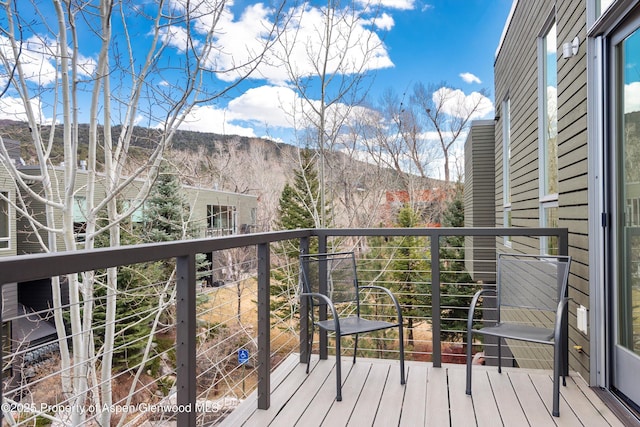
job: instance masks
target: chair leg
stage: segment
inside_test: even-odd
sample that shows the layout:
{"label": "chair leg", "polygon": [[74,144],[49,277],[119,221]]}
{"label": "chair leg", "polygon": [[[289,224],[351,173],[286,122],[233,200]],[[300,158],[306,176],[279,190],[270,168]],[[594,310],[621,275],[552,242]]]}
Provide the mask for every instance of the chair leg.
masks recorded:
{"label": "chair leg", "polygon": [[307,362],[306,373],[308,374],[309,372],[311,355],[313,339],[314,335],[314,325],[312,321],[311,326],[310,336],[309,334],[307,337],[307,355],[306,353],[307,358]]}
{"label": "chair leg", "polygon": [[502,339],[501,337],[497,337],[498,342],[497,346],[498,352],[498,372],[500,373],[503,371],[501,370],[502,364],[502,349],[501,342],[502,344]]}
{"label": "chair leg", "polygon": [[341,344],[340,346],[341,337],[336,335],[336,372],[337,390],[336,401],[342,401],[341,388]]}
{"label": "chair leg", "polygon": [[472,366],[472,334],[471,330],[468,330],[467,335],[467,342],[466,365],[466,394],[471,396],[471,392],[472,372],[471,373]]}
{"label": "chair leg", "polygon": [[[561,354],[562,350],[562,344],[554,345],[554,352],[553,383],[553,406],[552,415],[555,417],[559,417],[559,396],[560,392],[559,387],[559,381],[561,373],[561,359],[563,358]],[[564,377],[564,371],[563,373],[563,379]]]}
{"label": "chair leg", "polygon": [[356,357],[358,344],[358,334],[355,334],[354,350],[353,357],[353,362],[355,365],[356,361]]}
{"label": "chair leg", "polygon": [[404,361],[404,343],[403,330],[403,326],[401,323],[399,326],[399,335],[400,367],[400,371],[401,369],[400,376],[401,383],[402,385],[406,384],[405,372]]}

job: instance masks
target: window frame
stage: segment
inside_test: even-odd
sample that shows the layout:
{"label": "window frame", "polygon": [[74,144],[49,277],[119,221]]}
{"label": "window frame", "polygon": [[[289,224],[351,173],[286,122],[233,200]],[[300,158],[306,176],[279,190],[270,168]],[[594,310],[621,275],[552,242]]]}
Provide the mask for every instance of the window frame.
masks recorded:
{"label": "window frame", "polygon": [[[558,136],[557,123],[558,119],[557,104],[558,47],[557,38],[557,28],[554,11],[548,18],[538,38],[538,138],[539,144],[538,149],[539,165],[538,170],[539,186],[539,217],[540,227],[550,227],[547,223],[547,214],[550,209],[559,209],[558,196],[559,177],[558,158]],[[549,81],[549,60],[550,54],[547,46],[549,40],[555,40],[555,66],[553,67],[556,92],[555,105],[555,162],[551,162],[549,157],[550,147],[549,129],[553,124],[553,119],[549,120],[548,108],[550,100],[548,91]],[[542,236],[540,240],[540,254],[548,254],[548,246],[552,243],[550,237]],[[555,29],[555,33],[552,39],[548,37]],[[550,169],[555,164],[555,170]],[[550,180],[555,176],[555,182]]]}
{"label": "window frame", "polygon": [[[0,199],[0,215],[3,215],[6,219],[6,236],[0,235],[0,251],[7,251],[12,250],[12,215],[11,196],[11,192],[7,190],[0,191],[4,195]],[[4,211],[6,206],[6,212]],[[6,247],[4,245],[6,241]]]}
{"label": "window frame", "polygon": [[[503,227],[507,228],[511,226],[512,215],[511,202],[511,169],[510,165],[511,161],[511,124],[510,97],[508,93],[501,103],[502,113],[503,158]],[[503,244],[507,247],[512,248],[512,236],[504,236]]]}

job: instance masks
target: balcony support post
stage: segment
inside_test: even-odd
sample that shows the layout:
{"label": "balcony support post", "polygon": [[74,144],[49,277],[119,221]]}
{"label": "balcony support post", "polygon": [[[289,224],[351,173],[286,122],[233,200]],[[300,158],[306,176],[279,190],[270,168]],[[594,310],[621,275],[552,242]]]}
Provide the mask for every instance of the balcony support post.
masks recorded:
{"label": "balcony support post", "polygon": [[[328,335],[326,330],[319,330],[319,359],[328,359]],[[320,267],[319,276],[319,292],[327,295],[327,285],[326,280],[327,274],[326,267],[326,263],[320,263],[325,266],[324,271]],[[322,235],[318,237],[318,253],[327,253],[327,235]],[[318,316],[319,320],[327,320],[327,306],[322,303],[319,307],[319,314]],[[339,340],[339,337],[335,338]]]}
{"label": "balcony support post", "polygon": [[[299,344],[300,363],[306,363],[307,359],[307,352],[311,350],[307,350],[307,344],[309,329],[309,312],[307,298],[303,298],[299,300],[300,314],[300,321]],[[309,237],[304,237],[300,239],[300,255],[309,253]]]}
{"label": "balcony support post", "polygon": [[258,349],[258,409],[268,409],[270,405],[270,342],[270,247],[268,243],[258,244]]}
{"label": "balcony support post", "polygon": [[441,320],[440,297],[440,268],[439,263],[440,235],[437,231],[431,235],[431,260],[432,282],[432,362],[434,367],[441,367]]}
{"label": "balcony support post", "polygon": [[194,426],[196,422],[196,345],[196,295],[195,284],[196,280],[195,261],[195,253],[175,258],[177,262],[176,303],[177,326],[176,347],[177,406],[191,409],[179,411],[177,415],[177,424],[181,426]]}

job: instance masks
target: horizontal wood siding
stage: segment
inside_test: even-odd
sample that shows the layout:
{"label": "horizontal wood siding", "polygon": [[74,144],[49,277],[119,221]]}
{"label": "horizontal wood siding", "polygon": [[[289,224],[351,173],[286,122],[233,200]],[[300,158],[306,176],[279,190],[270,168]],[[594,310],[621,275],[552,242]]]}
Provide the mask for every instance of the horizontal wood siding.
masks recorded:
{"label": "horizontal wood siding", "polygon": [[[589,308],[589,279],[588,264],[589,256],[588,233],[588,157],[587,134],[587,95],[586,48],[586,2],[578,0],[558,1],[556,12],[558,24],[558,42],[560,49],[563,42],[578,36],[581,43],[578,55],[565,60],[560,56],[558,64],[558,106],[559,208],[559,226],[569,228],[569,252],[573,259],[569,292],[574,301],[570,302],[570,340],[569,344],[571,368],[581,373],[585,378],[589,378],[589,337],[576,329],[576,311],[577,303]],[[574,346],[580,346],[583,352],[576,351]]]}
{"label": "horizontal wood siding", "polygon": [[[495,191],[494,181],[495,177],[495,124],[493,120],[486,120],[473,122],[465,144],[465,227],[495,227],[494,197]],[[495,271],[495,238],[466,236],[465,241],[465,265],[474,280],[489,283],[495,282],[495,275],[487,272]]]}
{"label": "horizontal wood siding", "polygon": [[[538,112],[538,39],[542,34],[548,18],[554,14],[557,26],[558,78],[558,120],[559,226],[569,228],[569,250],[573,260],[570,279],[570,296],[576,301],[570,303],[570,366],[588,378],[589,367],[588,338],[576,329],[576,303],[588,307],[589,295],[588,256],[588,220],[587,103],[586,46],[584,42],[586,35],[586,3],[579,0],[546,0],[533,2],[518,2],[495,62],[495,83],[496,105],[509,97],[511,105],[511,206],[513,227],[533,227],[540,226]],[[496,124],[495,168],[496,172],[496,223],[503,226],[503,139],[502,130],[504,113]],[[502,250],[538,253],[540,245],[536,238],[514,239],[512,248],[499,247]],[[573,39],[576,35],[581,39],[579,54],[566,60],[562,58],[562,43]],[[576,351],[573,346],[582,346],[583,352]]]}

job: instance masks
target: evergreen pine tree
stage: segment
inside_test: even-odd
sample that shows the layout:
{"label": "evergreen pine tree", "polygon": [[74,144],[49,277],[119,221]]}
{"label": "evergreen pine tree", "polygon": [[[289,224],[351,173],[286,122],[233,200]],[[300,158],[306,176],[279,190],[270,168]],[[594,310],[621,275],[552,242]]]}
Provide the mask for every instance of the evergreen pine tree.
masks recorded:
{"label": "evergreen pine tree", "polygon": [[[301,168],[294,170],[294,176],[293,185],[286,183],[280,197],[278,212],[279,216],[277,224],[280,229],[287,230],[306,228],[317,228],[319,223],[320,207],[320,185],[313,150],[303,149],[300,152]],[[273,272],[274,281],[271,287],[271,308],[273,312],[278,312],[281,319],[292,316],[292,298],[296,298],[294,290],[298,287],[298,269],[299,245],[285,241],[281,250],[284,256],[291,261],[292,268],[288,274]],[[317,252],[317,241],[310,241],[310,253]],[[329,213],[329,208],[324,210]]]}
{"label": "evergreen pine tree", "polygon": [[[464,265],[465,253],[464,248],[465,236],[450,236],[443,239],[440,250],[441,307],[442,329],[441,337],[443,341],[456,341],[460,339],[466,328],[466,320],[468,308],[472,295],[477,291],[478,286],[472,283],[472,279],[466,270]],[[461,188],[458,188],[443,215],[443,227],[464,227],[464,212],[463,193]]]}
{"label": "evergreen pine tree", "polygon": [[[427,286],[427,276],[428,266],[424,239],[413,236],[406,236],[397,239],[397,249],[392,267],[393,273],[393,279],[395,283],[394,289],[397,298],[402,308],[407,330],[407,345],[412,346],[414,339],[414,328],[419,319],[430,317],[428,308],[430,304]],[[415,227],[419,225],[419,215],[410,205],[405,205],[398,213],[397,223],[398,227]]]}
{"label": "evergreen pine tree", "polygon": [[143,233],[144,240],[148,242],[158,242],[178,240],[194,236],[194,229],[188,226],[185,231],[185,224],[189,224],[189,206],[183,194],[182,184],[175,173],[165,164],[160,172],[149,196],[145,203]]}

